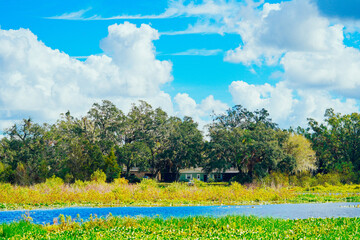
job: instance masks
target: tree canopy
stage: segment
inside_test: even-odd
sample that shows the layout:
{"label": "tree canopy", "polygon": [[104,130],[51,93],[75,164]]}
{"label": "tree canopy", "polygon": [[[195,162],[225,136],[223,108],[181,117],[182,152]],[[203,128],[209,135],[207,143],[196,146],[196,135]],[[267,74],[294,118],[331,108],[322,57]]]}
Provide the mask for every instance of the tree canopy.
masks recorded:
{"label": "tree canopy", "polygon": [[250,182],[256,179],[261,179],[274,172],[280,172],[291,175],[307,172],[312,174],[339,173],[343,182],[356,182],[360,169],[360,114],[356,113],[342,115],[331,109],[327,109],[323,123],[309,118],[308,128],[298,128],[296,134],[291,130],[282,130],[274,123],[265,109],[250,111],[240,105],[228,109],[225,113],[213,116],[213,121],[208,126],[208,135],[206,139],[198,128],[198,124],[191,118],[186,116],[182,119],[178,117],[170,116],[160,108],[155,109],[143,100],[133,106],[126,115],[110,101],[105,100],[100,103],[95,103],[84,117],[75,118],[70,112],[62,113],[55,124],[39,124],[28,118],[14,124],[3,132],[5,137],[0,140],[0,181],[23,185],[42,182],[52,176],[58,176],[68,183],[77,180],[89,180],[93,177],[106,175],[106,180],[111,181],[121,176],[131,178],[130,170],[135,167],[155,178],[170,181],[179,179],[181,169],[200,166],[207,173],[213,172],[222,173],[234,167],[240,171],[235,180],[242,182]]}

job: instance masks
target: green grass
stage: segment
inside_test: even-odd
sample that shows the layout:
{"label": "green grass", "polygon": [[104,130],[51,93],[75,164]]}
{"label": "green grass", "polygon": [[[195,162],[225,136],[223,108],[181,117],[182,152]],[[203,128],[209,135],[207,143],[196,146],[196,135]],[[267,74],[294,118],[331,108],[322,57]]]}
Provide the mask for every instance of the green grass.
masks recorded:
{"label": "green grass", "polygon": [[0,239],[114,239],[358,239],[360,234],[359,230],[360,224],[360,218],[336,218],[318,219],[288,220],[269,218],[261,218],[250,216],[229,216],[220,218],[206,217],[195,217],[163,219],[161,218],[129,218],[113,217],[111,216],[106,219],[102,219],[94,218],[93,220],[80,224],[70,221],[65,221],[56,225],[36,225],[26,221],[22,221],[17,223],[5,224],[0,225]]}

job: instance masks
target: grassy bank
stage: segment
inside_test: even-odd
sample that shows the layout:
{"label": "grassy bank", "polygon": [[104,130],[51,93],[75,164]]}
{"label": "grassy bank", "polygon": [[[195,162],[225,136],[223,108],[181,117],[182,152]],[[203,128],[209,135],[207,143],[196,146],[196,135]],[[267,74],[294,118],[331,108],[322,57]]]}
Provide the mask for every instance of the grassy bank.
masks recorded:
{"label": "grassy bank", "polygon": [[81,224],[71,221],[62,220],[58,225],[36,225],[26,221],[16,223],[0,225],[0,239],[6,239],[10,238],[17,239],[130,239],[355,239],[359,236],[360,218],[340,218],[318,219],[292,220],[238,216],[231,216],[219,218],[205,217],[172,218],[166,220],[159,218],[123,218],[110,216],[106,219],[94,219],[88,222]]}
{"label": "grassy bank", "polygon": [[322,186],[305,188],[293,187],[272,188],[266,187],[246,187],[236,183],[229,186],[219,185],[209,185],[202,183],[197,183],[193,186],[188,186],[187,184],[175,183],[164,185],[160,185],[155,182],[150,180],[141,182],[140,184],[131,185],[120,179],[111,184],[95,182],[77,182],[71,185],[64,184],[55,179],[51,179],[44,183],[28,187],[15,186],[8,184],[0,184],[0,209],[41,208],[84,205],[89,206],[154,206],[209,205],[234,205],[249,204],[272,203],[291,203],[351,201],[353,202],[360,201],[360,194],[359,196],[360,185]]}

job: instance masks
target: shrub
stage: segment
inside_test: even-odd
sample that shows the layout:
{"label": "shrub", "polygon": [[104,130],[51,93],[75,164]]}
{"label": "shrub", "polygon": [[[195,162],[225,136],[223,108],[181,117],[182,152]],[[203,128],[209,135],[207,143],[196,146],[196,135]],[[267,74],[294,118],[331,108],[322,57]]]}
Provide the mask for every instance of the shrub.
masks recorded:
{"label": "shrub", "polygon": [[126,185],[130,182],[126,179],[124,178],[118,178],[114,179],[114,184],[117,185]]}
{"label": "shrub", "polygon": [[61,178],[57,177],[54,175],[50,178],[46,179],[45,185],[49,187],[54,187],[61,186],[65,183],[64,182]]}
{"label": "shrub", "polygon": [[93,181],[99,183],[105,183],[106,179],[106,175],[103,171],[98,169],[98,170],[95,171],[91,176],[91,181]]}
{"label": "shrub", "polygon": [[235,190],[244,190],[245,188],[245,187],[237,182],[232,182],[231,184],[231,188]]}
{"label": "shrub", "polygon": [[209,183],[214,183],[215,181],[213,178],[209,177],[207,181]]}
{"label": "shrub", "polygon": [[141,181],[141,179],[134,175],[132,175],[128,177],[129,184],[130,183],[140,183]]}
{"label": "shrub", "polygon": [[341,183],[346,184],[350,184],[354,182],[356,182],[357,176],[356,178],[356,173],[355,173],[353,164],[350,162],[343,162],[341,163],[336,165],[335,168],[337,173],[339,173]]}
{"label": "shrub", "polygon": [[285,174],[278,172],[273,172],[267,176],[266,177],[262,179],[262,184],[266,186],[275,187],[287,187],[289,184],[289,177]]}
{"label": "shrub", "polygon": [[206,183],[202,181],[197,179],[193,179],[193,184],[198,187],[203,187],[207,185]]}
{"label": "shrub", "polygon": [[68,173],[69,174],[66,174],[64,178],[64,182],[69,184],[72,183],[73,183],[74,179],[73,175]]}
{"label": "shrub", "polygon": [[320,173],[316,175],[316,183],[315,181],[313,185],[321,185],[325,186],[325,184],[334,185],[340,185],[341,183],[340,179],[340,175],[338,173],[320,174]]}
{"label": "shrub", "polygon": [[89,183],[90,182],[79,180],[75,180],[75,183],[72,185],[77,188],[81,188],[86,187]]}
{"label": "shrub", "polygon": [[[183,179],[178,182],[189,182],[191,180],[187,179]],[[208,183],[209,181],[211,179],[208,179]]]}
{"label": "shrub", "polygon": [[238,182],[242,184],[249,183],[253,182],[252,181],[252,177],[248,176],[250,175],[245,173],[241,173],[235,176],[230,179],[231,182]]}
{"label": "shrub", "polygon": [[290,184],[294,186],[307,187],[313,186],[316,181],[316,179],[312,177],[311,176],[309,172],[303,171],[305,172],[300,172],[296,174],[289,177]]}
{"label": "shrub", "polygon": [[144,190],[150,187],[154,188],[157,187],[158,184],[156,180],[152,179],[142,179],[142,180],[139,184],[140,188],[143,190]]}

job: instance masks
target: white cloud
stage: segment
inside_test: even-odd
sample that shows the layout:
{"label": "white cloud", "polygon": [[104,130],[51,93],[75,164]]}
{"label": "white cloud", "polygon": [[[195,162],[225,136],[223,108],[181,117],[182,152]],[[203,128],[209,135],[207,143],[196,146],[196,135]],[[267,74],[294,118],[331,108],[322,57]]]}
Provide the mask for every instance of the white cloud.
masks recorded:
{"label": "white cloud", "polygon": [[[117,24],[109,26],[109,34],[101,43],[101,47],[106,55],[112,58],[105,61],[105,65],[101,67],[116,66],[116,79],[111,75],[106,77],[109,81],[106,91],[110,91],[117,94],[141,97],[147,97],[150,95],[154,95],[159,92],[159,87],[173,80],[171,73],[172,65],[169,61],[160,61],[155,58],[155,49],[153,44],[153,40],[157,40],[159,36],[158,31],[143,23],[140,28],[136,28],[135,25],[126,22],[123,24],[117,25]],[[86,60],[94,67],[104,62],[100,57],[94,57]],[[108,60],[111,60],[111,64],[109,64]],[[105,72],[112,72],[110,70]]]}
{"label": "white cloud", "polygon": [[333,25],[329,19],[320,15],[316,5],[309,0],[294,0],[277,4],[264,4],[260,10],[254,9],[250,9],[247,17],[241,20],[238,24],[238,33],[242,36],[243,44],[233,50],[228,51],[225,57],[225,61],[244,64],[249,66],[253,64],[281,65],[284,69],[283,77],[287,85],[294,89],[321,89],[340,94],[346,97],[353,97],[360,98],[360,51],[355,48],[344,46],[344,37],[343,26],[339,24]]}
{"label": "white cloud", "polygon": [[330,19],[320,15],[316,5],[309,0],[294,0],[275,5],[265,4],[260,9],[250,9],[247,16],[238,22],[238,32],[241,36],[243,43],[238,48],[228,51],[225,57],[226,61],[248,65],[275,65],[284,67],[280,82],[273,86],[269,84],[259,85],[252,85],[242,81],[233,82],[229,87],[234,103],[243,105],[252,110],[263,108],[268,109],[273,119],[282,126],[303,126],[307,123],[306,118],[311,117],[321,121],[327,108],[334,108],[336,112],[347,113],[358,111],[357,101],[360,97],[360,52],[357,48],[347,47],[344,43],[344,26],[338,23],[334,24]]}
{"label": "white cloud", "polygon": [[84,114],[90,108],[91,104],[102,99],[109,99],[117,103],[120,108],[129,108],[131,103],[143,98],[156,106],[160,106],[172,113],[172,105],[170,96],[161,90],[161,86],[172,81],[172,64],[167,61],[160,61],[155,58],[155,49],[152,41],[158,39],[158,34],[156,30],[147,25],[141,25],[138,29],[135,25],[128,23],[117,25],[110,25],[109,34],[101,43],[101,48],[105,51],[102,56],[91,55],[84,62],[70,57],[66,54],[48,47],[43,43],[29,30],[24,29],[14,30],[0,30],[0,113],[8,113],[8,116],[0,116],[1,121],[5,124],[5,120],[19,119],[31,116],[38,121],[51,121],[58,118],[59,113],[69,110],[75,115]]}
{"label": "white cloud", "polygon": [[229,32],[226,26],[216,25],[209,23],[209,21],[197,21],[195,24],[191,25],[191,24],[184,30],[176,30],[166,31],[159,33],[162,35],[180,35],[199,34],[217,34],[224,35],[224,33]]}
{"label": "white cloud", "polygon": [[[129,19],[189,17],[195,17],[196,21],[184,30],[173,29],[160,34],[167,35],[190,34],[215,34],[236,33],[241,36],[242,42],[237,48],[227,51],[224,57],[225,61],[247,65],[253,70],[253,64],[259,65],[280,66],[284,70],[275,74],[282,79],[276,84],[252,85],[241,81],[233,82],[229,88],[232,95],[234,103],[253,109],[265,107],[270,111],[274,120],[284,125],[305,124],[307,116],[322,119],[325,109],[331,107],[340,112],[357,111],[356,100],[360,98],[360,52],[357,48],[347,47],[344,43],[344,32],[358,31],[360,25],[358,21],[329,18],[320,14],[314,0],[299,0],[285,1],[278,4],[271,4],[260,1],[246,0],[245,2],[220,0],[186,1],[169,1],[169,6],[162,14],[156,15],[118,16],[114,18],[104,18],[96,15],[85,17],[89,12],[79,12],[66,17],[79,20],[79,14],[82,20],[88,20]],[[175,97],[181,112],[191,114],[200,120],[204,114],[202,107],[187,95],[182,94]],[[179,54],[196,55],[213,54],[192,49]],[[14,79],[22,77],[14,75]],[[338,98],[334,97],[333,93],[337,94]],[[161,86],[161,80],[157,86]]]}
{"label": "white cloud", "polygon": [[333,108],[336,112],[347,113],[355,112],[359,111],[356,100],[350,98],[346,99],[334,98],[327,91],[321,90],[314,90],[310,91],[306,90],[300,90],[296,91],[288,88],[284,82],[280,82],[274,86],[268,84],[258,85],[254,85],[241,81],[237,81],[232,83],[229,87],[230,92],[233,98],[233,102],[236,104],[240,104],[252,111],[263,108],[268,110],[272,119],[282,127],[296,126],[305,126],[307,123],[307,118],[313,118],[319,121],[322,121],[326,109]]}
{"label": "white cloud", "polygon": [[229,90],[233,98],[233,102],[236,104],[240,104],[252,111],[263,108],[267,109],[271,114],[271,116],[275,122],[280,123],[286,122],[292,113],[294,105],[297,102],[293,98],[292,90],[287,88],[283,83],[279,83],[274,87],[269,84],[259,85],[254,85],[241,81],[235,81],[229,86]]}
{"label": "white cloud", "polygon": [[170,54],[168,55],[183,56],[211,56],[218,55],[223,52],[222,51],[221,49],[189,49],[183,52],[176,53]]}
{"label": "white cloud", "polygon": [[[48,19],[66,20],[84,20],[84,16],[87,12],[91,10],[91,8],[87,8],[89,9],[82,9],[78,11],[75,12],[65,13],[61,15],[57,16],[49,17],[45,17]],[[92,16],[95,17],[97,16]]]}
{"label": "white cloud", "polygon": [[347,114],[359,111],[356,100],[351,98],[337,98],[330,95],[329,92],[322,90],[316,90],[312,91],[304,90],[299,90],[298,94],[300,98],[298,102],[294,107],[293,113],[291,117],[289,118],[289,122],[294,126],[303,126],[307,123],[306,118],[313,118],[320,122],[323,121],[324,117],[325,110],[329,108],[334,108],[335,112],[339,112],[343,114]]}
{"label": "white cloud", "polygon": [[178,93],[174,98],[179,110],[178,115],[183,116],[188,116],[192,117],[195,121],[199,123],[200,130],[205,130],[204,127],[206,124],[210,123],[212,114],[219,114],[225,112],[229,108],[227,104],[224,103],[219,100],[215,100],[213,96],[211,95],[204,99],[199,104],[192,98],[188,94],[184,93]]}
{"label": "white cloud", "polygon": [[360,98],[360,51],[357,49],[349,47],[338,47],[325,53],[313,52],[290,52],[285,55],[281,62],[284,67],[285,71],[284,77],[291,87],[304,89],[309,88],[322,89],[342,94],[343,96],[350,97]]}
{"label": "white cloud", "polygon": [[315,51],[324,52],[343,45],[343,34],[341,25],[331,26],[328,19],[319,15],[316,5],[308,0],[295,0],[287,2],[283,2],[280,4],[264,4],[262,10],[250,9],[247,17],[238,22],[238,32],[241,36],[244,43],[234,50],[230,50],[225,57],[226,61],[237,63],[243,63],[248,65],[253,63],[260,64],[264,63],[269,64],[277,64],[279,59],[285,53],[289,51]]}
{"label": "white cloud", "polygon": [[92,21],[121,20],[150,19],[164,19],[182,17],[194,17],[197,19],[194,24],[190,24],[187,29],[181,30],[176,30],[172,29],[169,31],[162,32],[161,35],[171,35],[194,34],[222,34],[229,32],[235,32],[234,29],[235,19],[239,19],[241,14],[240,11],[244,6],[257,7],[261,3],[255,3],[250,0],[245,3],[232,0],[209,0],[195,1],[173,0],[168,0],[168,8],[163,13],[157,14],[143,15],[139,14],[133,15],[120,15],[107,17],[101,16],[97,14],[91,15],[90,12],[91,9],[85,9],[75,12],[65,13],[57,16],[47,17],[45,18],[50,19],[61,20]]}
{"label": "white cloud", "polygon": [[97,15],[86,16],[90,9],[84,9],[79,11],[61,14],[60,16],[45,17],[49,19],[66,20],[119,20],[123,19],[127,20],[136,19],[162,19],[178,17],[206,16],[214,16],[223,15],[228,12],[231,12],[240,4],[235,1],[215,0],[204,0],[199,4],[194,1],[187,2],[186,4],[184,0],[179,0],[175,1],[169,1],[169,5],[167,9],[162,13],[157,15],[143,15],[139,14],[135,15],[120,15],[108,17],[104,17]]}

